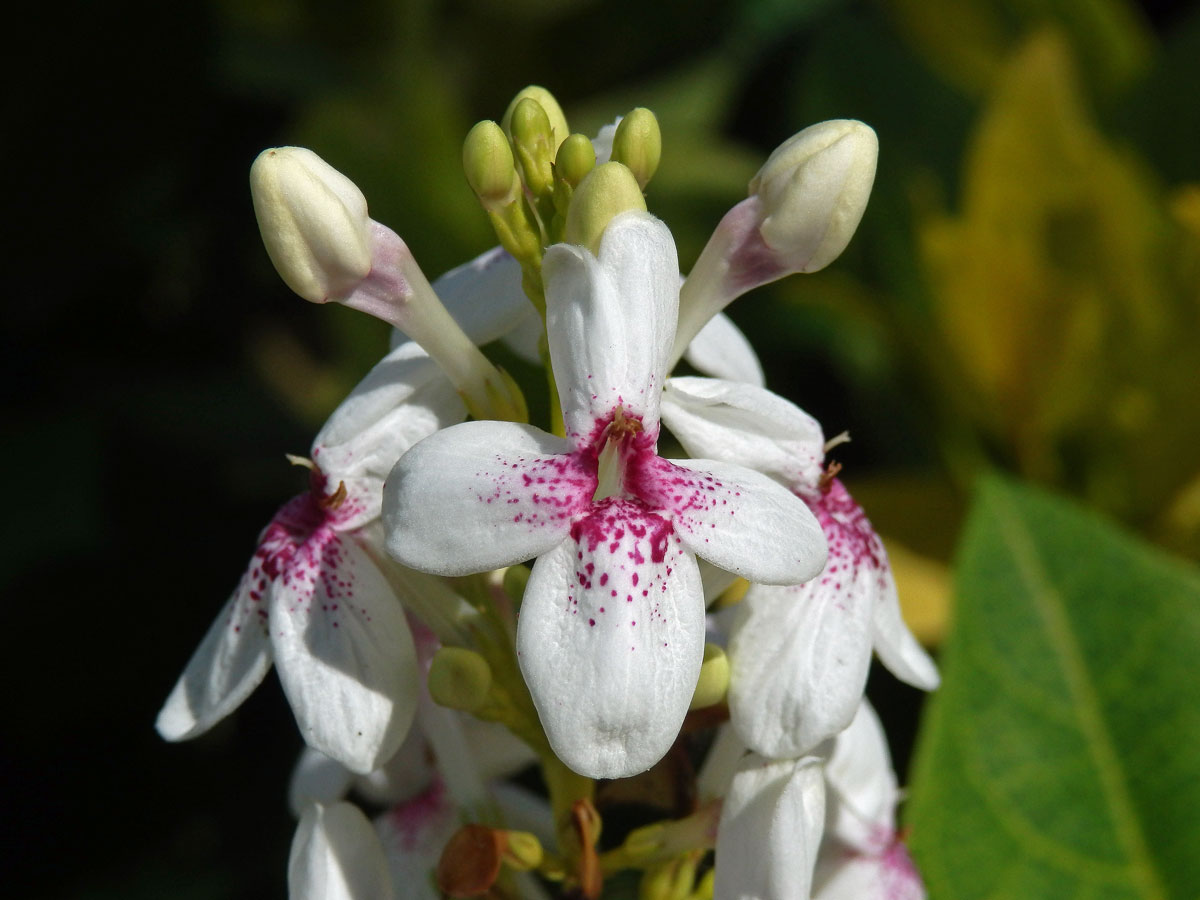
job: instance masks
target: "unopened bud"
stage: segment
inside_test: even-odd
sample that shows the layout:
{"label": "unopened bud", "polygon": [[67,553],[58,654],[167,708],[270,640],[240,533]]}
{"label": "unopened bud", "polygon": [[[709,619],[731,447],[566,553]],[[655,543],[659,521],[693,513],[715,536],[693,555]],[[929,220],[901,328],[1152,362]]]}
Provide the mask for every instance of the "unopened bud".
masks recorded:
{"label": "unopened bud", "polygon": [[536,101],[545,113],[554,136],[550,154],[557,151],[559,145],[570,133],[564,113],[551,92],[541,86],[531,85],[521,90],[510,103],[502,119],[502,128],[508,134],[512,135],[511,124],[514,112],[522,100],[529,99]]}
{"label": "unopened bud", "polygon": [[613,139],[611,160],[625,164],[632,172],[643,190],[655,173],[660,161],[662,145],[661,132],[655,114],[648,109],[639,107],[633,110],[620,121]]}
{"label": "unopened bud", "polygon": [[693,710],[714,705],[724,699],[729,686],[730,676],[730,668],[727,656],[722,648],[714,644],[706,643],[701,670],[690,706]]}
{"label": "unopened bud", "polygon": [[492,121],[481,121],[472,128],[464,142],[463,151],[463,166],[468,183],[484,207],[489,210],[509,205],[520,195],[520,182],[509,142],[499,125]]}
{"label": "unopened bud", "polygon": [[431,662],[428,677],[428,686],[431,697],[441,706],[470,712],[481,708],[487,700],[492,680],[491,669],[486,659],[477,652],[464,648],[443,646],[436,651]]}
{"label": "unopened bud", "polygon": [[523,98],[517,104],[512,113],[509,128],[515,153],[524,175],[526,185],[535,196],[547,195],[553,185],[553,163],[558,145],[549,119],[543,107],[535,99]]}
{"label": "unopened bud", "polygon": [[350,292],[372,269],[372,252],[366,199],[354,183],[307,148],[283,147],[263,151],[251,166],[250,183],[254,210],[269,257],[287,285],[306,300],[322,303]]}
{"label": "unopened bud", "polygon": [[633,173],[621,163],[609,162],[597,167],[583,179],[572,196],[566,222],[566,242],[588,247],[593,253],[597,252],[603,232],[611,220],[621,213],[631,210],[646,211],[646,204],[639,185]]}
{"label": "unopened bud", "polygon": [[585,135],[577,133],[567,137],[558,148],[555,164],[557,175],[573,188],[596,166],[596,155],[592,141]]}
{"label": "unopened bud", "polygon": [[787,258],[791,271],[814,272],[829,264],[841,253],[853,235],[866,208],[875,175],[879,146],[874,130],[857,120],[832,120],[808,127],[777,147],[749,185],[750,192],[761,200],[764,219],[759,231],[765,243],[777,256]]}
{"label": "unopened bud", "polygon": [[505,865],[517,871],[527,871],[536,868],[541,865],[543,858],[543,848],[537,837],[530,833],[517,831],[504,831],[503,836],[502,860]]}

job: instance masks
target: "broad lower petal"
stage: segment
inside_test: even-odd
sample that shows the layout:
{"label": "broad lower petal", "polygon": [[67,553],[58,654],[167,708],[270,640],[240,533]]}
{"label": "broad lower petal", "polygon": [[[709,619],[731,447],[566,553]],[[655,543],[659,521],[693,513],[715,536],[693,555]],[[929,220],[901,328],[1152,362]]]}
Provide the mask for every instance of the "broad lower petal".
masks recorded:
{"label": "broad lower petal", "polygon": [[714,900],[802,900],[808,896],[823,827],[824,794],[820,760],[810,756],[801,760],[770,761],[751,753],[739,765],[722,808],[716,847]]}
{"label": "broad lower petal", "polygon": [[383,515],[388,553],[408,567],[440,575],[461,575],[494,569],[531,559],[563,541],[573,521],[587,509],[596,488],[595,470],[589,469],[570,443],[529,426],[497,421],[475,421],[449,428],[424,440],[403,456],[384,485]]}
{"label": "broad lower petal", "polygon": [[337,803],[329,806],[313,805],[302,817],[291,846],[288,868],[289,900],[394,900],[393,886],[383,848],[370,822],[358,808],[348,803]]}
{"label": "broad lower petal", "polygon": [[379,516],[380,486],[400,456],[418,441],[466,417],[465,406],[438,366],[417,345],[409,343],[391,352],[367,374],[325,423],[312,444],[312,458],[329,482],[329,494],[344,480],[350,496],[339,510],[339,527],[346,531]]}
{"label": "broad lower petal", "polygon": [[668,380],[662,403],[662,420],[691,456],[735,463],[765,474],[793,490],[816,490],[823,468],[825,438],[818,422],[795,405],[764,388],[715,379],[694,377],[676,377]]}
{"label": "broad lower petal", "polygon": [[817,576],[826,562],[826,539],[816,518],[803,501],[766,476],[740,466],[716,460],[668,460],[653,456],[626,477],[632,492],[653,507],[672,519],[680,541],[694,553],[719,567],[755,582],[771,584],[795,584]]}
{"label": "broad lower petal", "polygon": [[765,384],[764,374],[759,360],[747,338],[725,314],[719,312],[706,324],[687,346],[684,357],[689,364],[704,374],[737,383],[743,383],[762,388]]}
{"label": "broad lower petal", "polygon": [[628,212],[614,218],[605,231],[597,257],[581,246],[558,244],[546,251],[543,268],[546,291],[548,341],[568,435],[576,442],[589,436],[597,419],[606,419],[617,404],[642,420],[648,431],[657,425],[659,404],[678,308],[679,270],[673,238],[664,223],[646,213]]}
{"label": "broad lower petal", "polygon": [[298,549],[272,599],[270,629],[278,673],[305,742],[360,774],[367,774],[380,766],[397,751],[413,720],[419,674],[412,639],[401,605],[379,571],[353,540],[326,531]]}
{"label": "broad lower petal", "polygon": [[620,778],[646,770],[664,755],[675,739],[694,692],[703,653],[705,626],[702,588],[694,558],[676,542],[668,522],[626,501],[610,501],[574,529],[572,536],[537,561],[526,589],[518,623],[517,646],[520,664],[553,750],[570,768],[589,777]]}
{"label": "broad lower petal", "polygon": [[271,646],[267,632],[267,580],[256,557],[197,649],[157,717],[156,728],[164,739],[172,741],[184,740],[203,733],[238,707],[261,682],[272,664]]}
{"label": "broad lower petal", "polygon": [[728,649],[731,670],[728,698],[731,722],[748,746],[770,758],[796,758],[812,750],[850,725],[864,692],[872,651],[871,617],[877,593],[875,572],[847,569],[837,555],[832,555],[826,572],[804,585],[786,587],[753,585],[740,605]]}
{"label": "broad lower petal", "polygon": [[874,621],[875,651],[886,667],[899,679],[922,690],[935,690],[941,682],[936,665],[904,623],[893,578],[889,570],[886,574],[886,585],[875,608]]}

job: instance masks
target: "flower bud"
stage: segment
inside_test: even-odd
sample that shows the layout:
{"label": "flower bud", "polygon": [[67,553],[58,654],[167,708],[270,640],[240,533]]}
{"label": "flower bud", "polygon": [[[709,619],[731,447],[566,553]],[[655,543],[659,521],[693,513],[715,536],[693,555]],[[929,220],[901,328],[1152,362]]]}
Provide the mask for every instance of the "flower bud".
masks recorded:
{"label": "flower bud", "polygon": [[283,147],[263,151],[251,166],[250,183],[255,214],[269,257],[287,285],[306,300],[322,303],[350,292],[372,269],[372,251],[366,199],[356,185],[307,148]]}
{"label": "flower bud", "polygon": [[468,183],[484,207],[489,210],[506,206],[518,197],[520,190],[520,181],[516,171],[513,155],[507,138],[501,128],[494,122],[489,120],[477,123],[468,134],[463,147],[463,166]]}
{"label": "flower bud", "polygon": [[528,871],[536,868],[542,864],[544,853],[543,848],[538,838],[531,833],[511,830],[501,832],[503,839],[502,860],[505,865],[517,871]]}
{"label": "flower bud", "polygon": [[572,196],[566,222],[566,242],[588,247],[593,253],[597,252],[604,230],[614,217],[629,210],[646,211],[645,201],[635,176],[626,166],[616,162],[609,162],[594,168],[580,183]]}
{"label": "flower bud", "polygon": [[625,164],[634,173],[640,187],[644,189],[653,176],[660,162],[662,145],[660,128],[654,113],[647,109],[639,107],[633,110],[620,121],[613,139],[611,160]]}
{"label": "flower bud", "polygon": [[759,231],[766,245],[780,257],[786,257],[792,271],[814,272],[831,263],[843,250],[856,230],[866,207],[876,171],[878,143],[874,130],[860,121],[835,119],[808,127],[783,143],[772,154],[749,185],[750,193],[761,200],[764,219]]}
{"label": "flower bud", "polygon": [[431,697],[441,706],[470,712],[481,708],[487,700],[492,681],[491,669],[485,658],[477,652],[464,648],[442,646],[433,656],[428,675],[428,685]]}
{"label": "flower bud", "polygon": [[559,146],[555,163],[557,175],[574,189],[580,182],[596,166],[596,154],[591,140],[585,135],[577,133],[571,135]]}
{"label": "flower bud", "polygon": [[552,166],[558,145],[549,119],[544,109],[537,101],[530,98],[523,98],[517,104],[512,113],[510,121],[510,132],[515,153],[525,177],[525,183],[535,197],[545,195],[553,188],[553,173]]}
{"label": "flower bud", "polygon": [[501,125],[506,134],[512,134],[511,124],[514,112],[523,99],[530,99],[538,103],[547,116],[553,135],[551,150],[552,155],[570,133],[564,113],[551,92],[541,86],[531,85],[521,90],[510,103],[502,119]]}
{"label": "flower bud", "polygon": [[730,676],[730,668],[728,659],[723,649],[717,644],[705,643],[702,666],[690,707],[692,709],[698,709],[714,705],[724,699],[729,686]]}

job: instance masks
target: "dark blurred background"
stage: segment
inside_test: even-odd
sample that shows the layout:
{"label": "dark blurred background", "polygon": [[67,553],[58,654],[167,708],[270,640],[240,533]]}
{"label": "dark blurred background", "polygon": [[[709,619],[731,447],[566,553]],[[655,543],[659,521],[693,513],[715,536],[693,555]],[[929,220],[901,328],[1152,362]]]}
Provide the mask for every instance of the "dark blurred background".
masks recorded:
{"label": "dark blurred background", "polygon": [[[165,745],[153,731],[155,713],[245,565],[258,530],[305,481],[282,454],[305,453],[318,424],[386,347],[386,330],[341,309],[308,306],[279,282],[260,244],[246,186],[249,163],[264,146],[309,145],[363,187],[375,216],[405,237],[430,277],[490,247],[488,227],[459,173],[459,143],[476,119],[498,118],[517,89],[538,82],[556,92],[575,130],[590,132],[636,105],[653,107],[664,127],[664,157],[647,202],[675,230],[685,268],[774,145],[820,118],[860,117],[878,129],[882,150],[876,191],[858,237],[831,270],[763,291],[730,310],[762,352],[770,385],[856,441],[839,451],[847,480],[889,540],[913,625],[933,645],[945,623],[946,570],[971,473],[990,463],[1069,491],[1194,559],[1200,526],[1196,360],[1200,345],[1200,111],[1197,100],[1200,18],[1192,4],[1077,0],[640,2],[584,0],[323,3],[313,0],[153,3],[61,4],[34,26],[10,27],[4,145],[11,290],[0,343],[10,518],[0,552],[5,609],[4,890],[32,897],[282,897],[291,829],[284,788],[300,742],[274,675],[233,718],[189,744]],[[870,685],[905,764],[920,698],[881,673]]]}

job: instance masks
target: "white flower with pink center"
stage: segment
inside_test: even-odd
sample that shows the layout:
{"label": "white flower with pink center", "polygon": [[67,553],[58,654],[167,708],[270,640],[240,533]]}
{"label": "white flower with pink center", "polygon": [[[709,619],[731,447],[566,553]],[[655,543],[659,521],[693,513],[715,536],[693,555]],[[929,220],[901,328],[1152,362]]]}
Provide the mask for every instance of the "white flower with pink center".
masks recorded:
{"label": "white flower with pink center", "polygon": [[873,650],[896,676],[919,689],[931,690],[939,684],[936,667],[903,623],[894,580],[883,544],[858,504],[824,465],[824,436],[818,423],[791,403],[759,387],[702,378],[672,378],[664,397],[663,416],[687,451],[740,460],[789,487],[813,510],[828,542],[829,559],[819,578],[788,586],[755,584],[748,590],[731,626],[728,648],[731,670],[728,697],[731,722],[747,746],[770,759],[800,758],[849,725],[863,695]]}
{"label": "white flower with pink center", "polygon": [[415,345],[406,345],[386,356],[334,413],[313,443],[311,489],[285,504],[262,533],[246,573],[194,655],[158,716],[157,729],[167,740],[183,740],[201,734],[238,707],[262,680],[273,661],[305,742],[357,772],[370,773],[395,753],[411,722],[416,701],[417,670],[412,640],[401,604],[371,555],[384,475],[403,450],[418,439],[465,415],[463,405],[431,359]]}
{"label": "white flower with pink center", "polygon": [[665,225],[647,213],[629,212],[616,217],[605,231],[597,256],[579,246],[559,244],[546,251],[543,265],[550,355],[561,400],[566,439],[529,426],[497,421],[469,422],[432,435],[403,456],[385,485],[384,512],[388,552],[407,566],[443,575],[464,575],[537,558],[521,606],[516,640],[521,666],[552,748],[569,767],[591,777],[621,778],[644,770],[661,758],[676,736],[694,690],[704,650],[704,602],[696,557],[759,582],[789,585],[815,576],[825,561],[825,543],[816,519],[801,500],[768,478],[734,464],[710,460],[668,460],[658,457],[659,407],[678,309],[679,273],[674,241]]}

